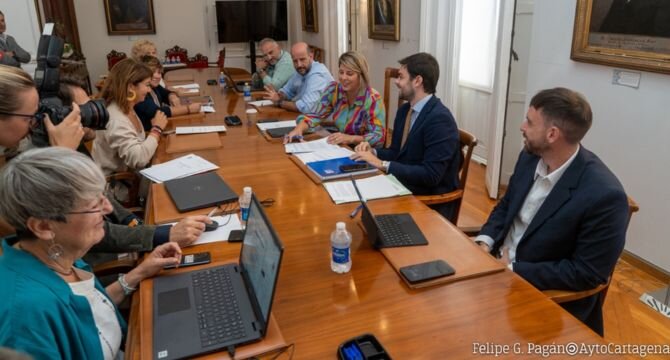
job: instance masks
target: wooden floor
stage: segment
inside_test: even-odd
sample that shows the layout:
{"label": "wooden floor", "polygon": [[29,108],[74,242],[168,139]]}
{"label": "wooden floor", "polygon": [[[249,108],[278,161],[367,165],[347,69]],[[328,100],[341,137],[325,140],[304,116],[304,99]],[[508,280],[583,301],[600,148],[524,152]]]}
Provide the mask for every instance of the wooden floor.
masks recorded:
{"label": "wooden floor", "polygon": [[[639,300],[642,294],[667,286],[660,280],[623,260],[619,260],[606,299],[604,307],[605,337],[606,341],[618,344],[670,344],[670,319],[653,310]],[[463,226],[477,226],[482,225],[495,205],[495,201],[488,198],[485,185],[485,166],[472,161],[470,167],[467,184],[458,225]],[[653,359],[668,358],[668,356],[656,356],[648,355],[646,359]]]}

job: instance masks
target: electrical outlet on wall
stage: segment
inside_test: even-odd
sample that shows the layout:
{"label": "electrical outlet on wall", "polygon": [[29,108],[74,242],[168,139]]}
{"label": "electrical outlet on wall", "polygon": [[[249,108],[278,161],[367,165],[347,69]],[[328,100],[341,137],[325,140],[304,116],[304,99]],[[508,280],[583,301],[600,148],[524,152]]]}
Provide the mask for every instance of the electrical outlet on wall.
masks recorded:
{"label": "electrical outlet on wall", "polygon": [[637,89],[639,88],[639,85],[641,76],[641,72],[626,71],[615,69],[614,68],[613,73],[612,84],[617,85],[625,86]]}

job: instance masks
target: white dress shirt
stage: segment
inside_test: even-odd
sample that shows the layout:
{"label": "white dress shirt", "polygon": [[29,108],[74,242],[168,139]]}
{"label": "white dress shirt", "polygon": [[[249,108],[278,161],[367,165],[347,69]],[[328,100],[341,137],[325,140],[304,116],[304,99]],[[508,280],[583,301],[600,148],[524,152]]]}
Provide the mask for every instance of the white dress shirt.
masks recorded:
{"label": "white dress shirt", "polygon": [[[562,165],[551,173],[547,174],[548,167],[542,159],[539,160],[535,171],[534,182],[512,224],[505,238],[501,251],[507,249],[510,263],[507,266],[512,270],[512,265],[515,261],[516,257],[516,250],[518,245],[529,225],[549,194],[555,185],[560,179],[566,170],[574,160],[579,151],[580,147],[579,145],[573,155]],[[494,241],[489,235],[478,235],[476,241],[484,241],[491,249],[494,245]]]}

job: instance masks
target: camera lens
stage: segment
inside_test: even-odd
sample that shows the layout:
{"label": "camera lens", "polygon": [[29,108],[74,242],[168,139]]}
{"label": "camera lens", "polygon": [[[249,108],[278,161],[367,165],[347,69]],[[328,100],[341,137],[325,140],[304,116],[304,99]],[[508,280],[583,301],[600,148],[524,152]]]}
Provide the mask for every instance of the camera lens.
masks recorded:
{"label": "camera lens", "polygon": [[82,105],[80,105],[81,119],[82,126],[96,130],[105,130],[109,119],[109,115],[104,105],[104,100],[92,100]]}

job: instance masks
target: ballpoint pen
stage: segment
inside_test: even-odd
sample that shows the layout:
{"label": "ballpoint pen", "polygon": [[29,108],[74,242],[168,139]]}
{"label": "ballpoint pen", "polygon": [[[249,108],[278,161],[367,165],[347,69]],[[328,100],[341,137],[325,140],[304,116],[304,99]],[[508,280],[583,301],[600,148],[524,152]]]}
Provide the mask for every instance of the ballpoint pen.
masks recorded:
{"label": "ballpoint pen", "polygon": [[358,206],[351,212],[350,217],[350,218],[354,218],[363,207],[363,204],[361,204]]}
{"label": "ballpoint pen", "polygon": [[219,207],[218,205],[213,209],[211,210],[207,216],[211,218],[217,211],[218,209],[219,211]]}

